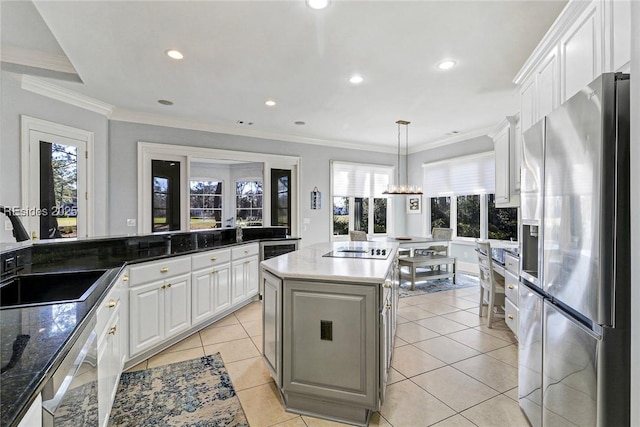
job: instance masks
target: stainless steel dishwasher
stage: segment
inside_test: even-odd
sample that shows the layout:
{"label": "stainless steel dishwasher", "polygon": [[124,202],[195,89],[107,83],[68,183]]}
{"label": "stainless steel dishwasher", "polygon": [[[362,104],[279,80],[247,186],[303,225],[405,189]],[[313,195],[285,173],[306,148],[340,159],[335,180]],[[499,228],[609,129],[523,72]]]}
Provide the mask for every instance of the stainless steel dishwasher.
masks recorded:
{"label": "stainless steel dishwasher", "polygon": [[72,347],[43,389],[43,427],[79,426],[88,427],[98,426],[98,397],[97,374],[97,337],[94,330],[96,322],[95,317],[89,321]]}

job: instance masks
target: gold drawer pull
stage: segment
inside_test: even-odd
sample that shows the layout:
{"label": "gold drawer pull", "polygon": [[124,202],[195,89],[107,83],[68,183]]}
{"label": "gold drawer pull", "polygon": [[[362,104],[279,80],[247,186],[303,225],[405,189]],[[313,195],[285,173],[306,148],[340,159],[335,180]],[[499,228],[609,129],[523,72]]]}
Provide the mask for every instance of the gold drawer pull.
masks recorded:
{"label": "gold drawer pull", "polygon": [[246,249],[244,251],[245,254],[249,253],[249,251],[250,250]]}
{"label": "gold drawer pull", "polygon": [[509,285],[508,288],[512,290],[514,289],[514,286],[513,285]]}
{"label": "gold drawer pull", "polygon": [[167,273],[169,271],[168,267],[162,267],[160,270],[161,273]]}
{"label": "gold drawer pull", "polygon": [[172,284],[170,283],[166,286],[169,288],[171,288]]}
{"label": "gold drawer pull", "polygon": [[125,282],[129,281],[129,277],[128,275],[124,275],[122,280]]}
{"label": "gold drawer pull", "polygon": [[390,310],[392,308],[391,304],[387,304],[386,307],[387,310]]}
{"label": "gold drawer pull", "polygon": [[385,282],[383,286],[385,288],[391,288],[392,286],[392,282],[388,280],[386,281]]}
{"label": "gold drawer pull", "polygon": [[111,335],[115,335],[116,331],[116,326],[114,326],[110,328],[108,333]]}
{"label": "gold drawer pull", "polygon": [[111,308],[115,307],[116,305],[116,301],[112,300],[110,300],[108,304],[108,307]]}
{"label": "gold drawer pull", "polygon": [[166,287],[167,286],[163,285],[162,284],[161,289],[165,289]]}
{"label": "gold drawer pull", "polygon": [[213,269],[212,274],[218,274],[219,271],[218,270],[214,270]]}
{"label": "gold drawer pull", "polygon": [[510,314],[509,313],[508,318],[511,320],[515,319],[514,318],[514,316]]}
{"label": "gold drawer pull", "polygon": [[211,259],[211,261],[216,261],[217,259],[217,257],[216,256],[212,256]]}

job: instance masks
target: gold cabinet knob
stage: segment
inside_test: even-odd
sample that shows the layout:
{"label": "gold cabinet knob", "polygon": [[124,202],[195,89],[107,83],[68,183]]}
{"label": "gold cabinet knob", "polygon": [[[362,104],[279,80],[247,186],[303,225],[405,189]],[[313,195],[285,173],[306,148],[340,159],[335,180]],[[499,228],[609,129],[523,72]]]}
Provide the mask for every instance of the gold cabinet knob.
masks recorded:
{"label": "gold cabinet knob", "polygon": [[218,274],[218,270],[214,270],[210,273],[214,274]]}
{"label": "gold cabinet knob", "polygon": [[108,334],[113,335],[115,335],[116,331],[116,326],[112,326],[109,330]]}
{"label": "gold cabinet knob", "polygon": [[250,250],[246,249],[244,251],[245,254],[249,253],[249,251]]}
{"label": "gold cabinet knob", "polygon": [[160,270],[161,273],[167,273],[169,271],[168,267],[162,267]]}
{"label": "gold cabinet knob", "polygon": [[512,290],[513,288],[514,290],[514,286],[513,285],[509,285],[508,288]]}
{"label": "gold cabinet knob", "polygon": [[116,305],[116,301],[114,300],[110,300],[108,303],[108,308],[114,308]]}
{"label": "gold cabinet knob", "polygon": [[212,256],[211,259],[211,261],[216,261],[217,259],[217,257],[216,256]]}
{"label": "gold cabinet knob", "polygon": [[387,310],[391,310],[392,307],[391,304],[387,304],[386,307]]}
{"label": "gold cabinet knob", "polygon": [[124,275],[122,279],[125,283],[126,282],[129,281],[129,277],[128,275]]}
{"label": "gold cabinet knob", "polygon": [[166,287],[167,286],[163,285],[162,284],[161,289],[165,289]]}
{"label": "gold cabinet knob", "polygon": [[171,288],[172,284],[170,283],[166,286],[169,288]]}
{"label": "gold cabinet knob", "polygon": [[508,318],[511,320],[515,319],[514,318],[514,316],[510,314],[509,313]]}
{"label": "gold cabinet knob", "polygon": [[390,280],[386,280],[384,283],[383,287],[386,288],[391,288],[392,286],[392,282]]}

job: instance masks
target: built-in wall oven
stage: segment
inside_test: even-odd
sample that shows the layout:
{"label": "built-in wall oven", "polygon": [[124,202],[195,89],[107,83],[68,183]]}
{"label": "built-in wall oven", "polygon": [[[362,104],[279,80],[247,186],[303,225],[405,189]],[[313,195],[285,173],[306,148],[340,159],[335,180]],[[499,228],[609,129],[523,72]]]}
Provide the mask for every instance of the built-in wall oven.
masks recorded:
{"label": "built-in wall oven", "polygon": [[59,427],[64,426],[75,427],[79,426],[88,427],[98,426],[99,422],[98,413],[97,356],[97,338],[94,330],[96,322],[93,317],[85,327],[76,341],[43,389],[43,427]]}

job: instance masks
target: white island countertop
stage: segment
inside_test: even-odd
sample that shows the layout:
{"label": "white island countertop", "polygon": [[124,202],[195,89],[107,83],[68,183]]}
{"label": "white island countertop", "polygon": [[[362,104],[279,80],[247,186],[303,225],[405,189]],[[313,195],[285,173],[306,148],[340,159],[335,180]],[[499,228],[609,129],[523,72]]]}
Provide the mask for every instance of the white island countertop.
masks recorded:
{"label": "white island countertop", "polygon": [[[366,242],[346,242],[321,243],[309,246],[277,257],[262,261],[261,266],[278,277],[285,279],[301,279],[320,280],[361,283],[383,283],[396,255],[398,243]],[[367,251],[381,249],[385,249],[388,255],[385,259],[329,257],[323,257],[328,253],[342,249],[361,249]]]}

